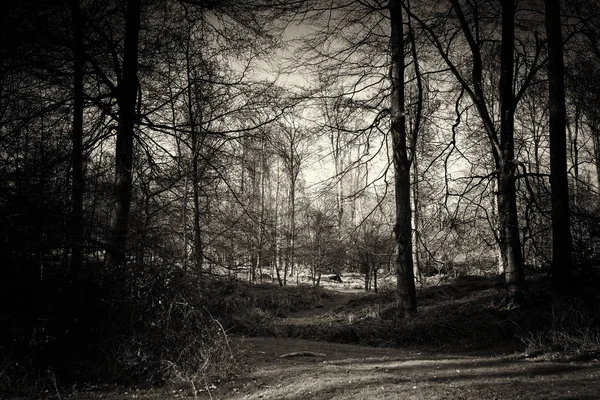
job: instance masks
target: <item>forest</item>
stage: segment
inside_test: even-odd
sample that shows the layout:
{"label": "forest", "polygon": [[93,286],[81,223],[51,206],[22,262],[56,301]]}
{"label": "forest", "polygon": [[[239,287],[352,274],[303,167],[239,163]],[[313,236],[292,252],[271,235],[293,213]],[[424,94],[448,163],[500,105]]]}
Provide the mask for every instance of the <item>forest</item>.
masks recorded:
{"label": "forest", "polygon": [[[179,387],[194,398],[231,379],[232,373],[241,374],[239,338],[295,338],[387,348],[470,349],[508,348],[531,355],[556,353],[558,358],[595,359],[600,350],[600,3],[585,0],[91,0],[26,0],[1,3],[0,38],[0,398],[59,398],[77,385],[106,384]],[[313,312],[319,323],[292,325],[299,312]]]}

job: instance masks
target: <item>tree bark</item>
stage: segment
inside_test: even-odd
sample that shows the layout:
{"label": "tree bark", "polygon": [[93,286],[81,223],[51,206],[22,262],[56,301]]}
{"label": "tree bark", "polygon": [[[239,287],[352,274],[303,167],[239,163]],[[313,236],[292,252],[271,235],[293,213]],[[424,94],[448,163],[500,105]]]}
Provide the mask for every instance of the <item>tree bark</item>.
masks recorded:
{"label": "tree bark", "polygon": [[260,156],[260,172],[259,176],[260,188],[260,202],[259,223],[257,227],[258,241],[258,258],[257,262],[262,284],[263,267],[265,263],[264,257],[265,249],[265,233],[266,228],[265,220],[266,208],[265,199],[267,179],[266,143],[265,137],[261,136],[260,139],[261,143]]}
{"label": "tree bark", "polygon": [[[278,171],[277,176],[274,204],[274,234],[273,232],[275,249],[273,262],[278,282],[281,287],[283,287],[284,283],[281,277],[281,249],[279,223],[279,205],[280,183],[280,175]],[[280,171],[279,159],[278,161],[276,170]]]}
{"label": "tree bark", "polygon": [[398,313],[404,316],[414,316],[417,311],[416,292],[414,278],[412,255],[412,249],[410,191],[410,164],[407,152],[407,139],[404,98],[404,75],[405,71],[403,25],[402,5],[400,0],[390,0],[389,5],[391,24],[391,82],[392,86],[391,101],[391,130],[395,178],[395,196],[396,218],[394,230],[398,251],[396,262],[397,286],[397,305]]}
{"label": "tree bark", "polygon": [[83,39],[84,33],[84,23],[79,0],[72,0],[73,47],[74,66],[73,89],[74,104],[72,134],[72,161],[71,226],[71,259],[69,273],[72,280],[76,280],[81,270],[83,261],[83,194],[84,188],[83,165],[83,123],[84,101],[84,74],[85,52]]}
{"label": "tree bark", "polygon": [[600,133],[598,128],[598,124],[594,118],[590,124],[590,129],[593,141],[593,151],[594,161],[596,173],[596,187],[599,194],[599,202],[600,200]]}
{"label": "tree bark", "polygon": [[186,50],[186,67],[188,90],[187,89],[188,105],[188,117],[190,126],[191,144],[191,172],[193,211],[193,226],[194,262],[195,272],[198,273],[202,272],[204,255],[200,220],[200,194],[201,174],[199,170],[200,148],[203,142],[199,137],[202,133],[202,111],[200,103],[203,99],[196,99],[193,91],[198,90],[194,72],[190,60],[191,59],[189,41]]}
{"label": "tree bark", "polygon": [[566,149],[566,139],[564,70],[560,12],[560,0],[545,0],[545,21],[548,44],[548,54],[550,123],[550,147],[552,212],[553,256],[552,268],[553,274],[553,287],[556,294],[569,294],[573,291],[572,274],[572,248],[570,227],[569,194],[567,174]]}
{"label": "tree bark", "polygon": [[137,84],[138,50],[141,13],[141,0],[127,0],[125,38],[122,74],[118,79],[117,96],[119,111],[119,119],[117,133],[115,163],[116,161],[113,213],[111,224],[111,237],[105,255],[105,265],[109,271],[116,267],[123,267],[126,261],[126,255],[128,228],[132,191],[133,176],[132,172],[133,160],[133,142],[135,119],[135,112]]}
{"label": "tree bark", "polygon": [[295,208],[296,204],[295,200],[296,192],[295,194],[296,186],[296,180],[294,177],[291,182],[290,193],[290,247],[289,259],[290,269],[290,275],[293,276],[294,272],[294,267],[295,259],[294,261],[295,251]]}
{"label": "tree bark", "polygon": [[501,122],[500,135],[501,161],[498,176],[499,183],[498,200],[501,242],[504,247],[503,255],[505,270],[505,278],[507,286],[507,303],[516,304],[523,302],[524,268],[519,232],[514,172],[516,165],[514,159],[514,122],[515,102],[513,90],[514,60],[514,22],[515,6],[513,0],[502,1],[502,39],[501,62],[500,93]]}
{"label": "tree bark", "polygon": [[413,207],[412,211],[413,239],[413,259],[415,274],[419,282],[422,282],[422,272],[420,256],[420,204],[419,195],[418,156],[413,153],[412,162],[413,177],[412,188],[412,195]]}
{"label": "tree bark", "polygon": [[501,242],[500,237],[499,226],[500,228],[498,213],[499,208],[498,205],[498,195],[496,194],[498,191],[498,181],[497,179],[491,182],[492,186],[491,192],[493,193],[490,197],[490,206],[491,220],[493,221],[491,225],[494,232],[493,233],[496,240],[497,246],[495,246],[498,269],[498,275],[504,275],[505,271],[504,257],[503,256],[504,252],[500,243]]}

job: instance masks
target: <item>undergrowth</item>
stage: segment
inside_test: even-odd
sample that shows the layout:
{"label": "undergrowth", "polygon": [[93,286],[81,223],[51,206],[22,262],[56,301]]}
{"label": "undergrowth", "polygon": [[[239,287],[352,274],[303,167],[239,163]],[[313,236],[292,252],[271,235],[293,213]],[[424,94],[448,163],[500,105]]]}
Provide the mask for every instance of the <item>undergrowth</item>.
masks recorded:
{"label": "undergrowth", "polygon": [[110,280],[81,282],[73,287],[56,289],[50,298],[55,299],[41,315],[9,317],[6,324],[0,324],[2,339],[0,343],[0,392],[16,397],[34,398],[46,393],[58,393],[74,383],[114,383],[128,385],[154,386],[168,384],[186,387],[192,393],[198,388],[235,374],[237,370],[236,350],[230,342],[229,335],[232,331],[250,334],[262,333],[256,327],[294,311],[314,307],[327,295],[323,291],[301,287],[295,288],[279,288],[272,285],[256,285],[199,277],[195,279],[177,274],[166,275],[148,274],[138,271],[139,275],[126,277],[116,276]]}
{"label": "undergrowth", "polygon": [[520,336],[521,341],[526,345],[528,354],[533,356],[542,353],[562,352],[579,354],[583,357],[600,353],[600,310],[597,304],[593,305],[585,304],[580,297],[572,299],[561,299],[552,301],[549,306],[550,310],[546,318],[545,324],[540,329],[523,332]]}
{"label": "undergrowth", "polygon": [[241,334],[260,336],[269,336],[276,335],[276,327],[278,319],[287,317],[292,312],[315,308],[322,304],[324,300],[333,296],[328,292],[314,286],[302,286],[280,287],[269,285],[252,285],[236,283],[225,283],[213,293],[223,305],[219,313],[224,316],[223,323],[228,329]]}
{"label": "undergrowth", "polygon": [[464,277],[446,284],[421,288],[418,293],[419,314],[411,319],[398,318],[395,311],[395,292],[389,291],[364,295],[305,324],[286,323],[286,318],[292,313],[321,306],[335,295],[329,291],[309,286],[282,287],[170,275],[150,281],[135,277],[121,281],[138,284],[127,285],[115,279],[107,283],[80,283],[76,291],[64,291],[45,317],[22,317],[1,325],[0,392],[31,398],[42,393],[58,392],[74,382],[98,382],[154,385],[171,384],[187,387],[193,394],[200,387],[235,374],[237,370],[236,351],[229,339],[231,333],[257,336],[301,338],[378,346],[422,346],[451,351],[507,347],[525,349],[532,354],[555,351],[597,354],[600,350],[600,309],[597,294],[598,282],[589,279],[583,295],[567,300],[553,300],[548,279],[540,276],[529,277],[526,305],[516,308],[503,308],[504,288],[500,278]]}
{"label": "undergrowth", "polygon": [[494,287],[484,290],[470,293],[448,288],[437,287],[422,290],[425,299],[416,317],[407,319],[397,317],[395,309],[395,292],[388,291],[366,296],[351,302],[336,313],[325,316],[316,324],[305,326],[282,325],[278,335],[331,341],[379,346],[428,346],[440,349],[448,348],[461,349],[480,348],[506,341],[512,334],[514,324],[507,312],[495,309],[493,305],[502,299],[502,292]]}
{"label": "undergrowth", "polygon": [[351,301],[341,309],[325,314],[309,324],[291,324],[260,307],[251,309],[243,325],[243,333],[267,336],[300,338],[377,346],[425,346],[441,351],[488,349],[498,348],[536,352],[560,351],[596,354],[600,349],[600,310],[596,295],[597,282],[587,280],[588,288],[582,288],[581,295],[567,300],[553,301],[549,279],[541,275],[533,275],[528,280],[527,301],[522,307],[510,308],[503,306],[505,293],[503,281],[500,277],[461,277],[447,284],[421,288],[418,293],[419,312],[416,317],[409,319],[397,318],[395,310],[395,291],[387,291],[365,295]]}

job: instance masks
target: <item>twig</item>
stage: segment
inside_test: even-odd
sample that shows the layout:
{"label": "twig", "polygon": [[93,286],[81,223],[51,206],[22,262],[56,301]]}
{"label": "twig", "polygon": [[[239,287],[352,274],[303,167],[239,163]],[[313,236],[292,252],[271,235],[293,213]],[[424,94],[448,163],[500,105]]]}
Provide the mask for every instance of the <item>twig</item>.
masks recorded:
{"label": "twig", "polygon": [[[197,397],[198,399],[197,393],[198,393],[194,383],[193,377],[191,380],[190,378],[190,383],[192,387],[194,395],[195,400]],[[210,393],[209,394],[210,396]]]}
{"label": "twig", "polygon": [[229,351],[231,359],[235,358],[234,357],[232,350],[229,343],[229,339],[224,328],[220,322],[216,319],[212,317],[212,316],[209,311],[209,314],[212,320],[218,325],[224,336],[224,339]]}
{"label": "twig", "polygon": [[322,353],[307,351],[300,351],[296,352],[288,353],[279,356],[279,358],[284,358],[302,356],[327,357],[326,356],[326,354]]}
{"label": "twig", "polygon": [[210,317],[212,321],[214,321],[219,327],[224,336],[224,339],[229,351],[231,359],[235,358],[234,357],[233,352],[231,348],[229,343],[229,339],[225,330],[221,323],[216,319],[212,316],[211,312],[205,307],[203,307]]}
{"label": "twig", "polygon": [[206,378],[203,378],[203,379],[205,383],[205,387],[210,399],[211,400],[213,399],[210,390],[208,383],[207,384]]}
{"label": "twig", "polygon": [[56,378],[53,370],[49,370],[50,373],[52,378],[53,383],[57,396],[59,400],[62,400],[59,390],[57,386]]}

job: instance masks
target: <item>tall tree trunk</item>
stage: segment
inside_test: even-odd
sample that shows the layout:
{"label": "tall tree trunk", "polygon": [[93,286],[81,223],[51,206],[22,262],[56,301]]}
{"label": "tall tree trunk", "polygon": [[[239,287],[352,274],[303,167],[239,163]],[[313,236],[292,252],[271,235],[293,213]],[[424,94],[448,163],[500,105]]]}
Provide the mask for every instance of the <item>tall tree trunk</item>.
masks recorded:
{"label": "tall tree trunk", "polygon": [[105,265],[108,270],[124,265],[126,260],[127,237],[132,191],[133,176],[132,172],[133,160],[133,142],[135,119],[135,112],[137,84],[138,50],[141,13],[141,0],[127,0],[124,52],[122,73],[118,81],[118,96],[119,118],[116,145],[116,163],[113,214],[111,224],[111,237],[105,255]]}
{"label": "tall tree trunk", "polygon": [[[178,161],[178,173],[184,175],[184,181],[182,197],[181,233],[183,240],[181,255],[182,263],[182,270],[185,275],[187,273],[188,265],[188,236],[187,232],[188,216],[188,187],[189,185],[188,166],[184,159],[184,154],[182,150],[182,138],[178,136],[176,138],[175,137]],[[169,98],[173,100],[170,101],[171,115],[171,122],[172,126],[177,126],[178,116],[175,100],[173,85],[169,85]],[[168,74],[170,81],[172,74],[171,67],[169,67],[169,74]]]}
{"label": "tall tree trunk", "polygon": [[[197,82],[194,75],[190,60],[189,41],[186,50],[186,66],[188,90],[187,89],[188,105],[188,117],[190,125],[191,145],[191,175],[193,210],[193,226],[194,262],[195,272],[198,273],[202,272],[203,260],[203,247],[200,220],[200,173],[199,168],[200,148],[203,141],[198,139],[202,132],[202,113],[200,101],[194,94],[194,91],[199,89],[196,86]],[[200,117],[200,122],[196,121]]]}
{"label": "tall tree trunk", "polygon": [[552,205],[553,263],[553,288],[557,294],[569,294],[573,291],[572,274],[572,248],[570,226],[569,195],[566,157],[565,100],[563,52],[559,0],[545,0],[545,20],[548,43],[548,53],[550,124],[551,191]]}
{"label": "tall tree trunk", "polygon": [[594,159],[596,174],[596,185],[597,189],[596,189],[599,194],[599,202],[600,200],[600,133],[599,129],[598,124],[594,118],[590,124],[590,128],[593,141],[593,151]]}
{"label": "tall tree trunk", "polygon": [[413,166],[412,198],[413,204],[412,215],[413,235],[413,259],[415,274],[418,278],[419,282],[422,282],[422,273],[420,257],[420,206],[419,199],[418,156],[414,153],[412,158]]}
{"label": "tall tree trunk", "polygon": [[490,209],[492,224],[493,234],[496,240],[496,246],[495,248],[499,275],[504,275],[505,271],[504,254],[503,246],[501,244],[499,228],[500,224],[499,225],[498,209],[499,211],[498,202],[498,197],[496,193],[498,192],[498,181],[497,179],[492,182],[490,201]]}
{"label": "tall tree trunk", "polygon": [[389,5],[391,21],[391,82],[392,86],[391,103],[391,129],[395,178],[395,195],[396,217],[394,230],[398,251],[396,262],[397,286],[397,306],[399,314],[406,316],[414,316],[417,311],[416,292],[414,278],[412,255],[412,249],[410,191],[410,164],[407,152],[407,141],[404,98],[404,75],[405,71],[403,25],[402,5],[400,0],[390,0]]}
{"label": "tall tree trunk", "polygon": [[[413,175],[412,190],[413,210],[412,208],[413,228],[413,253],[414,273],[418,278],[420,283],[422,280],[422,274],[420,256],[420,221],[419,182],[418,147],[424,101],[424,90],[417,50],[415,37],[410,14],[407,16],[408,36],[411,50],[412,62],[415,74],[417,90],[417,106],[413,117],[409,119],[410,129],[410,145]],[[406,0],[406,7],[410,10],[410,1]]]}
{"label": "tall tree trunk", "polygon": [[276,169],[277,173],[274,204],[275,211],[274,214],[274,243],[275,247],[274,258],[273,262],[278,282],[280,286],[284,286],[284,283],[281,277],[281,250],[279,222],[279,205],[280,183],[280,167],[279,160],[277,160],[277,165]]}
{"label": "tall tree trunk", "polygon": [[516,202],[514,170],[514,118],[515,100],[512,87],[514,70],[514,17],[515,9],[514,2],[509,0],[502,2],[502,36],[500,96],[501,100],[501,120],[500,139],[498,139],[495,125],[485,100],[485,94],[483,90],[483,61],[480,48],[479,38],[474,35],[458,0],[451,0],[452,6],[460,22],[461,28],[473,56],[473,64],[471,72],[472,85],[468,84],[466,80],[454,69],[453,72],[461,84],[468,92],[482,119],[484,128],[490,142],[493,157],[498,176],[497,180],[498,186],[497,202],[499,227],[498,232],[501,257],[507,284],[507,301],[513,303],[521,300],[524,281],[524,267],[520,242]]}
{"label": "tall tree trunk", "polygon": [[516,165],[514,159],[514,118],[515,102],[513,90],[514,60],[514,22],[515,6],[513,0],[502,1],[502,39],[501,62],[500,93],[501,123],[500,136],[501,158],[500,167],[498,173],[498,200],[500,227],[501,242],[504,247],[504,255],[505,277],[507,285],[507,302],[511,304],[521,303],[523,299],[524,273],[524,268],[520,242],[516,199],[515,180],[514,173]]}
{"label": "tall tree trunk", "polygon": [[290,192],[290,206],[291,210],[290,215],[290,251],[289,258],[290,272],[290,276],[293,276],[294,272],[294,268],[295,262],[294,258],[295,254],[295,200],[296,192],[295,194],[296,186],[296,180],[295,177],[291,183]]}
{"label": "tall tree trunk", "polygon": [[337,228],[338,232],[341,232],[344,212],[344,205],[343,168],[344,170],[343,151],[340,142],[340,131],[332,131],[330,134],[330,142],[332,155],[334,163],[334,170],[336,182],[335,181],[337,217]]}
{"label": "tall tree trunk", "polygon": [[[570,162],[572,174],[574,179],[574,184],[569,194],[573,197],[573,203],[577,208],[580,188],[579,154],[579,128],[582,115],[581,114],[581,106],[578,101],[574,106],[573,127],[570,121],[565,120],[565,126],[567,138],[566,149],[567,147],[567,166]],[[572,240],[576,240],[577,238],[573,236]]]}
{"label": "tall tree trunk", "polygon": [[84,35],[84,23],[79,0],[72,0],[72,9],[73,39],[74,72],[73,89],[74,108],[72,132],[72,187],[71,200],[72,204],[71,217],[71,260],[69,273],[72,279],[76,279],[81,269],[83,261],[83,192],[84,188],[83,165],[83,123],[84,101],[84,74],[85,52],[83,39]]}
{"label": "tall tree trunk", "polygon": [[194,127],[192,133],[192,179],[193,215],[193,225],[194,257],[195,270],[198,273],[202,271],[204,255],[200,220],[200,174],[198,166],[199,160],[199,149],[198,132],[195,131],[196,127]]}

